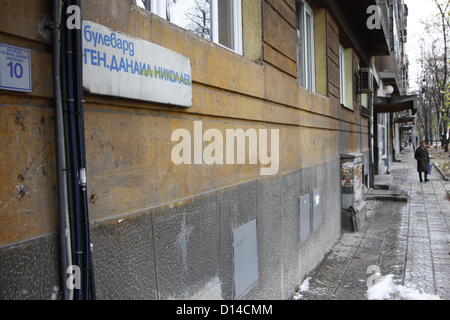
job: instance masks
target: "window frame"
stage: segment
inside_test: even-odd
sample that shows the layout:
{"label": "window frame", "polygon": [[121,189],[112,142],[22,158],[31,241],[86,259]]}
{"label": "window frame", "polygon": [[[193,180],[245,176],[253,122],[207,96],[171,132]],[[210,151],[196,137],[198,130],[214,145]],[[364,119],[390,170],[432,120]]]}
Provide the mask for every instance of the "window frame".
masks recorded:
{"label": "window frame", "polygon": [[[387,159],[388,153],[387,142],[388,144],[388,135],[386,113],[381,113],[380,115],[379,113],[380,121],[378,128],[379,126],[381,133],[381,135],[379,132],[379,141],[381,137],[382,142],[381,140],[382,145],[380,149],[381,159],[383,160]],[[379,143],[380,141],[376,142]]]}
{"label": "window frame", "polygon": [[351,111],[355,111],[355,106],[354,102],[355,96],[354,77],[353,68],[354,64],[353,53],[354,53],[353,48],[349,47],[350,48],[343,48],[344,66],[343,70],[344,74],[344,85],[343,89],[344,89],[343,103],[341,103],[341,106]]}
{"label": "window frame", "polygon": [[339,49],[339,68],[340,88],[340,103],[341,105],[345,105],[346,99],[346,83],[345,70],[346,72],[345,65],[345,51],[344,49],[340,44]]}
{"label": "window frame", "polygon": [[[300,85],[311,92],[316,92],[316,81],[315,58],[315,48],[314,25],[314,12],[307,2],[303,0],[297,0],[297,9],[301,8],[301,12],[296,12],[297,26],[297,46],[298,50],[297,57],[297,78]],[[309,27],[307,16],[310,18]]]}
{"label": "window frame", "polygon": [[240,55],[243,55],[242,16],[242,0],[232,0],[233,31],[233,40],[234,48],[230,48],[224,45],[219,42],[219,30],[218,7],[218,0],[212,0],[211,3],[211,41],[223,47]]}
{"label": "window frame", "polygon": [[[219,31],[218,0],[211,0],[211,41],[222,47],[243,56],[243,30],[242,23],[243,25],[242,12],[242,0],[230,0],[232,4],[232,8],[233,46],[235,48],[230,48],[224,45],[219,42]],[[166,20],[167,20],[167,11],[166,7],[167,0],[143,0],[144,6],[149,8],[145,9]]]}
{"label": "window frame", "polygon": [[[155,14],[161,17],[162,18],[167,20],[167,9],[163,7],[163,2],[159,0],[149,0],[150,6],[150,11]],[[167,6],[167,1],[165,1],[164,2]]]}

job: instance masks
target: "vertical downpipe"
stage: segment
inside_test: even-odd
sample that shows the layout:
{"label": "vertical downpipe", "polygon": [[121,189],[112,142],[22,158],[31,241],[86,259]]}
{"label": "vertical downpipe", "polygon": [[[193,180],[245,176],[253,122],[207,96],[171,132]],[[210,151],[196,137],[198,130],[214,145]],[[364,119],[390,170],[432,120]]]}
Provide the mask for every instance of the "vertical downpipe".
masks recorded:
{"label": "vertical downpipe", "polygon": [[62,296],[63,300],[72,300],[73,296],[73,291],[67,285],[67,273],[68,267],[72,265],[71,241],[69,215],[67,191],[66,162],[64,122],[61,80],[61,0],[52,0],[53,22],[52,30],[53,44],[53,77],[55,104],[56,132],[56,151],[57,173],[58,192],[57,190],[58,201],[59,233],[60,240],[59,247],[60,251]]}
{"label": "vertical downpipe", "polygon": [[374,168],[375,161],[374,154],[375,151],[374,146],[375,142],[374,123],[374,93],[369,93],[370,118],[369,125],[369,135],[370,157],[370,188],[374,188],[374,177],[375,173]]}

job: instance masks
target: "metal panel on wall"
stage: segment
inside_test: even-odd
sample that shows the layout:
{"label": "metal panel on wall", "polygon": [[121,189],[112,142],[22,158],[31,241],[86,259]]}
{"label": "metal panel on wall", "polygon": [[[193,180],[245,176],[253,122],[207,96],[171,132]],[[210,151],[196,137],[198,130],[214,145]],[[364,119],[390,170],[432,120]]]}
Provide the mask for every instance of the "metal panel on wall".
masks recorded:
{"label": "metal panel on wall", "polygon": [[321,215],[321,190],[322,189],[318,188],[313,191],[313,228],[314,230],[318,228],[320,226],[322,218]]}
{"label": "metal panel on wall", "polygon": [[310,199],[310,195],[309,193],[304,195],[299,198],[300,204],[300,220],[299,218],[300,224],[300,242],[306,241],[309,237],[311,225],[310,218],[311,212]]}
{"label": "metal panel on wall", "polygon": [[258,269],[257,238],[256,220],[253,220],[233,230],[234,267],[235,297],[238,298],[243,294],[257,281],[259,276]]}

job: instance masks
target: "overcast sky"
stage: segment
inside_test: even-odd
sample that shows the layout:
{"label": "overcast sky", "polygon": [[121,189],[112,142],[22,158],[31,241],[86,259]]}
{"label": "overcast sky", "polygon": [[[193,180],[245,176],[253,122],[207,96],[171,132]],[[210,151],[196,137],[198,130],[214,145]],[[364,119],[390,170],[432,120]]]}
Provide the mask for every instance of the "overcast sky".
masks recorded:
{"label": "overcast sky", "polygon": [[411,89],[416,88],[416,81],[420,67],[420,66],[417,60],[420,58],[421,53],[420,38],[426,38],[423,26],[420,21],[428,19],[439,14],[439,12],[433,0],[405,0],[405,2],[408,6],[409,10],[408,23],[408,38],[406,46],[406,52],[409,56],[410,68],[409,76]]}

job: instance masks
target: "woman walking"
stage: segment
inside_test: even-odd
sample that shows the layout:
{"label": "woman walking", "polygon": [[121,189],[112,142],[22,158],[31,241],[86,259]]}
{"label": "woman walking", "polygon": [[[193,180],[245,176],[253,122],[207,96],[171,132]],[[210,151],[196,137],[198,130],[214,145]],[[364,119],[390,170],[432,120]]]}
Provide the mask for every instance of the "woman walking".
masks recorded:
{"label": "woman walking", "polygon": [[422,176],[422,172],[424,172],[425,178],[425,182],[428,182],[428,176],[430,160],[426,142],[422,141],[420,144],[420,146],[416,149],[415,154],[415,158],[417,161],[417,169],[419,174],[420,182],[423,182]]}

